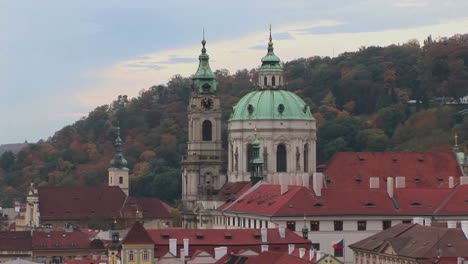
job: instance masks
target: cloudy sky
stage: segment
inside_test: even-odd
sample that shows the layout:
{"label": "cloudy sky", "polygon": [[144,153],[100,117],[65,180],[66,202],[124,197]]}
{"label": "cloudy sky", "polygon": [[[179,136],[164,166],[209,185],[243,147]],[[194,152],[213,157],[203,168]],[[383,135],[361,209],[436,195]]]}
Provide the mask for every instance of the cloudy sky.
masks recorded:
{"label": "cloudy sky", "polygon": [[345,51],[354,51],[363,46],[403,43],[414,38],[421,40],[431,34],[435,37],[468,32],[468,1],[464,0],[326,0],[268,0],[206,1],[151,0],[114,1],[106,0],[54,1],[40,0],[20,1],[0,0],[0,134],[0,144],[47,139],[63,126],[70,124],[84,116],[98,105],[108,104],[120,94],[134,95],[154,84],[164,84],[174,74],[188,76],[196,70],[203,27],[206,31],[207,47],[213,69],[225,68],[234,73],[237,69],[258,67],[260,59],[266,51],[269,24],[272,24],[276,54],[285,62],[300,57],[337,55]]}

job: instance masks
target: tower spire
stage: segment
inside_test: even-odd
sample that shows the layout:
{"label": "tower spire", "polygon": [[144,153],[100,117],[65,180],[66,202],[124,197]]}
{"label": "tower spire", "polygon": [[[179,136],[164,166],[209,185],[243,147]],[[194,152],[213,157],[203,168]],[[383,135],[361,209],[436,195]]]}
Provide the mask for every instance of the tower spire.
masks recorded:
{"label": "tower spire", "polygon": [[124,158],[122,150],[122,140],[120,136],[120,126],[117,126],[116,130],[117,135],[114,143],[115,153],[113,158],[111,161],[111,166],[114,168],[126,168],[126,167],[128,163],[126,159]]}
{"label": "tower spire", "polygon": [[216,79],[216,75],[212,71],[209,64],[209,55],[205,52],[207,51],[205,45],[206,45],[205,34],[205,30],[203,29],[202,41],[201,42],[202,46],[201,53],[199,56],[199,65],[197,70],[192,79],[193,81],[193,87],[196,92],[202,94],[212,94],[216,92],[216,86],[217,84]]}
{"label": "tower spire", "polygon": [[261,89],[282,89],[283,85],[283,81],[282,76],[283,67],[280,63],[279,57],[275,55],[273,45],[271,24],[270,23],[269,32],[269,39],[268,44],[267,53],[261,60],[262,64],[259,70],[259,75],[258,84]]}

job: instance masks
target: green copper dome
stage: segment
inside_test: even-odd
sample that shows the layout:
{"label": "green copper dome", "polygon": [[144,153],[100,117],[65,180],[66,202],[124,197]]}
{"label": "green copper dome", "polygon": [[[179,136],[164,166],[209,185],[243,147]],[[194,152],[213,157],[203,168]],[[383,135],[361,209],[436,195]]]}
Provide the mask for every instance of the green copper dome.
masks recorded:
{"label": "green copper dome", "polygon": [[217,84],[216,75],[212,71],[209,64],[209,56],[206,52],[206,47],[205,49],[206,42],[203,37],[202,44],[202,48],[201,53],[199,57],[199,64],[198,68],[196,72],[192,78],[194,87],[198,93],[208,94],[209,93],[215,93]]}
{"label": "green copper dome", "polygon": [[285,119],[314,120],[309,107],[306,104],[300,97],[290,91],[282,90],[266,89],[268,90],[259,90],[251,92],[244,96],[240,100],[233,108],[229,121],[238,120],[279,119]]}

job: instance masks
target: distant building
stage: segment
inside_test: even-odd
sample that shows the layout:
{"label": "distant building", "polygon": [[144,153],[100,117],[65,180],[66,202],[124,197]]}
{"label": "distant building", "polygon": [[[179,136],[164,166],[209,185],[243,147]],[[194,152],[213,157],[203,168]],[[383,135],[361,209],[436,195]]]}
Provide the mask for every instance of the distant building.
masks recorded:
{"label": "distant building", "polygon": [[431,222],[425,224],[421,218],[420,224],[399,224],[353,244],[349,246],[354,251],[354,263],[358,264],[371,263],[379,264],[406,263],[466,263],[468,259],[468,222],[462,222],[462,228],[456,228],[456,224],[452,222],[448,223],[449,227],[434,226],[430,226]]}
{"label": "distant building", "polygon": [[137,220],[143,221],[147,227],[158,228],[172,225],[172,217],[169,205],[157,198],[137,197],[128,196],[129,178],[127,162],[122,153],[122,141],[118,134],[115,144],[116,152],[109,168],[108,185],[67,187],[41,187],[36,189],[32,183],[27,198],[27,204],[24,216],[24,221],[17,221],[16,230],[28,230],[42,227],[51,228],[61,228],[76,227],[108,230],[114,225],[123,228],[131,226]]}

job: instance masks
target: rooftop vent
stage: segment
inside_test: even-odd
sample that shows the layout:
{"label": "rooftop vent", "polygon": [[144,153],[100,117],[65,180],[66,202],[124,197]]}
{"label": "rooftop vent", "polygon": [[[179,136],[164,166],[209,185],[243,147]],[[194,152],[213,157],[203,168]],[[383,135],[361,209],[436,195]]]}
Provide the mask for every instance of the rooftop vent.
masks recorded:
{"label": "rooftop vent", "polygon": [[324,205],[320,203],[315,203],[313,206],[318,208],[322,208],[323,206]]}
{"label": "rooftop vent", "polygon": [[357,179],[356,177],[355,182],[359,184],[362,183],[362,179],[358,178]]}
{"label": "rooftop vent", "polygon": [[259,233],[254,233],[253,235],[255,239],[260,239],[261,238],[261,234]]}
{"label": "rooftop vent", "polygon": [[196,233],[196,238],[201,240],[202,239],[204,238],[204,235],[201,233]]}
{"label": "rooftop vent", "polygon": [[167,233],[163,233],[161,236],[163,237],[161,238],[168,239],[170,238],[170,235]]}
{"label": "rooftop vent", "polygon": [[224,236],[225,239],[232,239],[232,234],[230,233],[225,233]]}
{"label": "rooftop vent", "polygon": [[363,206],[366,207],[376,207],[376,204],[375,204],[371,202],[367,203]]}
{"label": "rooftop vent", "polygon": [[422,206],[422,204],[418,202],[415,202],[411,203],[411,206],[414,207],[418,207]]}

